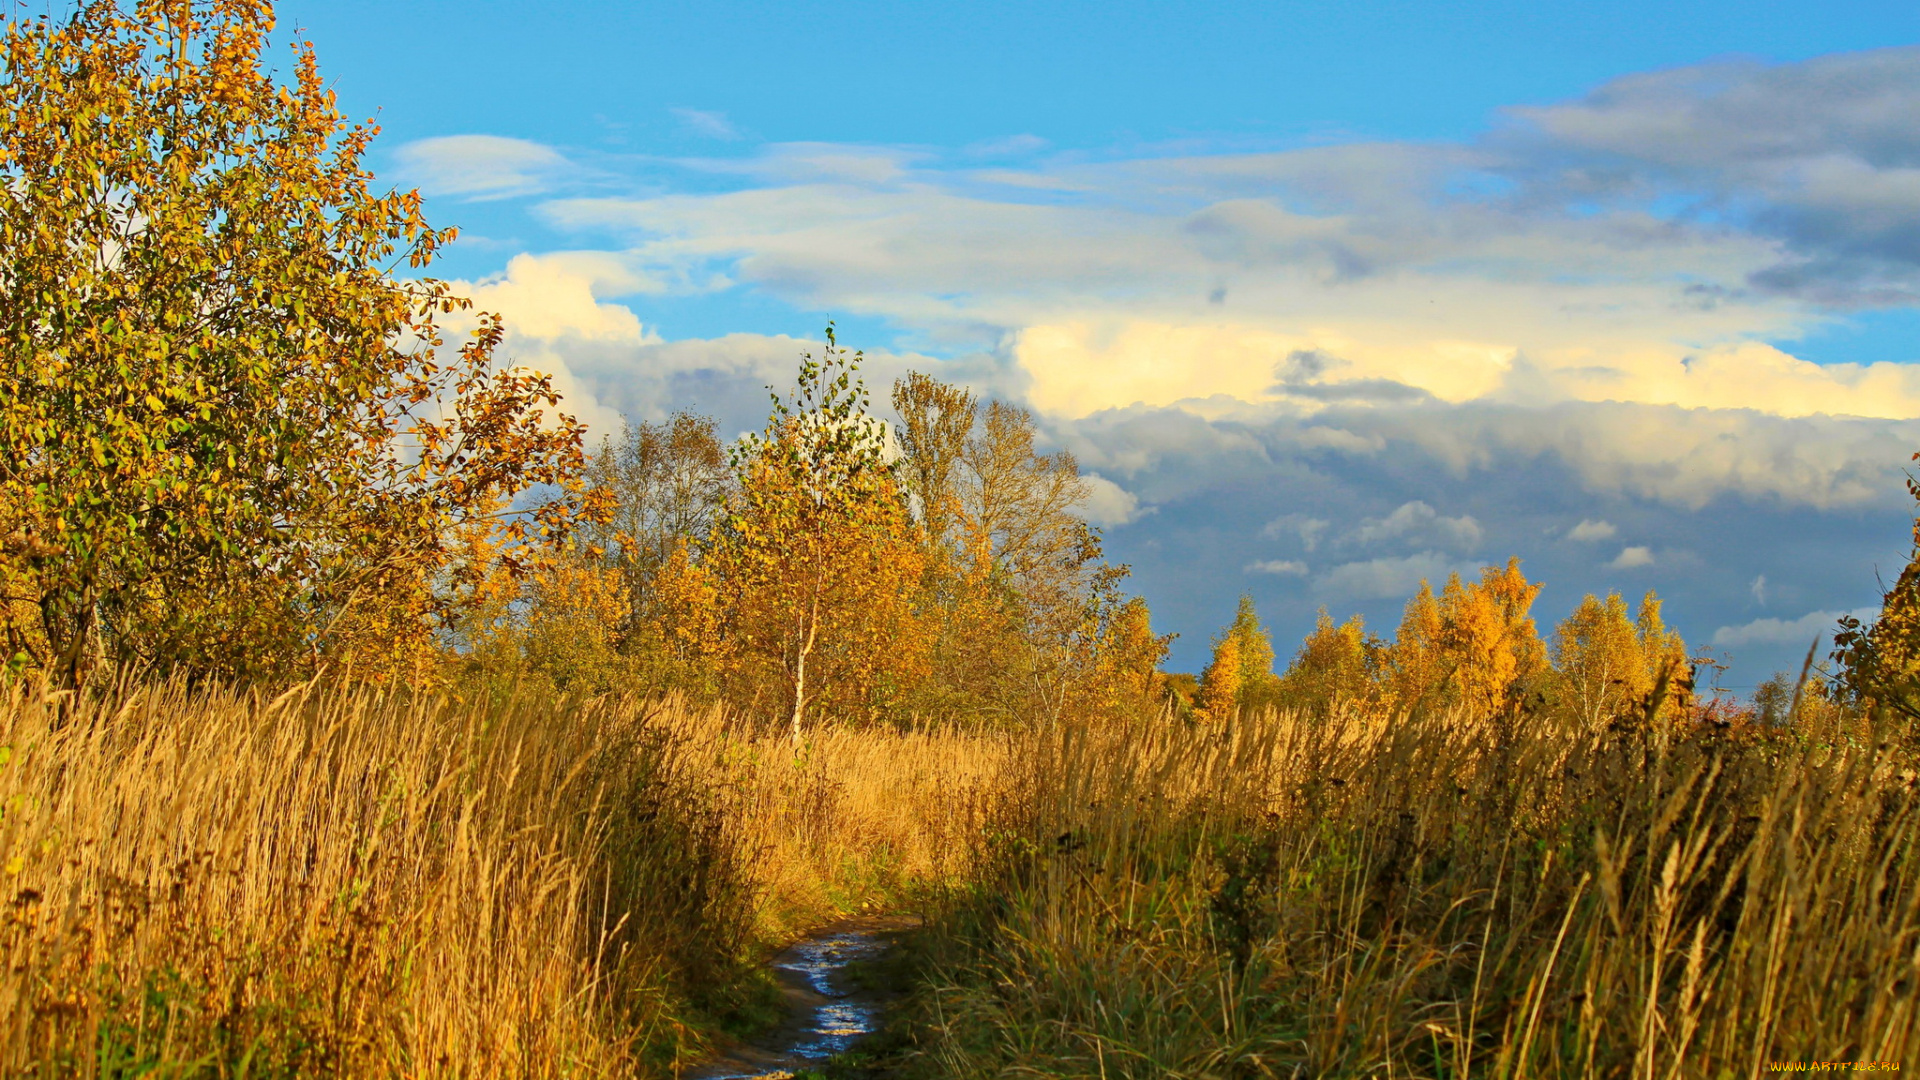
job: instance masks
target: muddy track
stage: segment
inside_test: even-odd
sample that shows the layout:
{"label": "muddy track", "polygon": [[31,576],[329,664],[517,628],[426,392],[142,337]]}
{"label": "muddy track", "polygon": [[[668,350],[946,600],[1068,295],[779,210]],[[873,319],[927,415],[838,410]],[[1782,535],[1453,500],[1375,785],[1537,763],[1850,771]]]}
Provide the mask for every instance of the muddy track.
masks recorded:
{"label": "muddy track", "polygon": [[785,1001],[786,1015],[782,1022],[748,1043],[739,1045],[683,1074],[690,1080],[736,1080],[790,1076],[794,1070],[819,1066],[877,1030],[891,994],[849,977],[849,964],[877,960],[891,950],[897,937],[920,926],[917,916],[853,917],[832,923],[790,946],[772,960],[771,967]]}

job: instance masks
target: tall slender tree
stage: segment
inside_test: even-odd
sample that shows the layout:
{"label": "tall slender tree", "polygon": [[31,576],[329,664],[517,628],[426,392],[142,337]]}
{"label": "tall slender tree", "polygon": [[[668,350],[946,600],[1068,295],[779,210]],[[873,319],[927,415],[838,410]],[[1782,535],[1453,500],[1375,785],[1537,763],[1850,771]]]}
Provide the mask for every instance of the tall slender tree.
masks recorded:
{"label": "tall slender tree", "polygon": [[766,429],[736,447],[733,464],[739,481],[706,555],[704,571],[713,580],[722,647],[749,668],[778,674],[793,738],[800,742],[810,708],[823,701],[870,714],[922,674],[924,663],[922,628],[915,605],[924,567],[905,499],[887,460],[885,429],[868,411],[868,398],[858,375],[861,356],[841,349],[830,326],[821,356],[805,355],[792,399],[776,397]]}

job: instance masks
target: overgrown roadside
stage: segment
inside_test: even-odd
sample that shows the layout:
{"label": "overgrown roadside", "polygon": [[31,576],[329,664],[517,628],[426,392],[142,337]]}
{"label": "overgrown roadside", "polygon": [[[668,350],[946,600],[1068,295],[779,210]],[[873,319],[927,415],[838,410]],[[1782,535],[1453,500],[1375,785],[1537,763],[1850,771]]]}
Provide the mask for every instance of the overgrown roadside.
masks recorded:
{"label": "overgrown roadside", "polygon": [[49,1076],[147,1068],[247,1070],[249,1075],[456,1073],[475,1076],[670,1075],[698,1060],[728,1033],[743,1034],[777,1018],[775,988],[758,966],[768,947],[847,912],[885,907],[922,884],[970,878],[977,800],[999,783],[1005,740],[934,732],[826,730],[797,751],[786,736],[675,703],[566,698],[531,692],[463,704],[398,690],[307,683],[275,698],[176,683],[106,683],[83,695],[50,691],[29,679],[0,692],[0,848],[5,853],[0,998],[3,1070]]}
{"label": "overgrown roadside", "polygon": [[1538,716],[1504,730],[1457,713],[1319,718],[1269,712],[1217,727],[1114,725],[1059,733],[983,831],[979,879],[934,909],[918,946],[917,987],[901,1018],[911,1039],[900,1076],[962,1078],[1032,1075],[1121,1078],[1343,1076],[1532,1077],[1753,1075],[1768,1060],[1910,1060],[1920,1053],[1912,943],[1920,934],[1920,805],[1914,744],[1892,730],[1730,730],[1705,725],[1587,730]]}

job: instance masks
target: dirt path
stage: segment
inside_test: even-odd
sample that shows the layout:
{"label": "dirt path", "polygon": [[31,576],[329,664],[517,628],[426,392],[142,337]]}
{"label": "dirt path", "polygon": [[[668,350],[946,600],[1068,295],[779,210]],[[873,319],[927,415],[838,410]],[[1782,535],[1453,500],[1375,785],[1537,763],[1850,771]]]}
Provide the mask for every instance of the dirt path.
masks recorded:
{"label": "dirt path", "polygon": [[848,965],[878,959],[890,949],[898,935],[920,926],[917,916],[876,916],[850,918],[833,923],[796,943],[775,957],[771,964],[786,1003],[786,1020],[748,1044],[738,1046],[684,1075],[691,1080],[740,1080],[744,1078],[789,1076],[796,1069],[819,1066],[878,1029],[889,995],[864,981],[848,978]]}

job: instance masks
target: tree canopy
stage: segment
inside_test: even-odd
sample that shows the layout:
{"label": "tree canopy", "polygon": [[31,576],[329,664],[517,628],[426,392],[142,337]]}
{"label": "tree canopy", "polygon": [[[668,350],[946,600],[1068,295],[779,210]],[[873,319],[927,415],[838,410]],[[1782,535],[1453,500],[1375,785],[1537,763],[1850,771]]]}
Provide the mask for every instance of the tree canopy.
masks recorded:
{"label": "tree canopy", "polygon": [[[236,675],[297,671],[331,659],[401,666],[487,573],[518,573],[590,503],[578,498],[525,499],[530,488],[577,489],[581,433],[544,376],[499,362],[500,322],[486,316],[461,348],[445,347],[440,320],[464,305],[441,281],[415,277],[455,235],[425,222],[418,192],[378,191],[362,160],[377,128],[346,123],[306,41],[293,43],[286,78],[265,62],[274,12],[265,0],[92,0],[66,21],[9,21],[0,47],[0,459],[0,563],[8,654],[73,682],[104,660]],[[494,537],[487,566],[458,563],[459,537],[476,529]]]}

